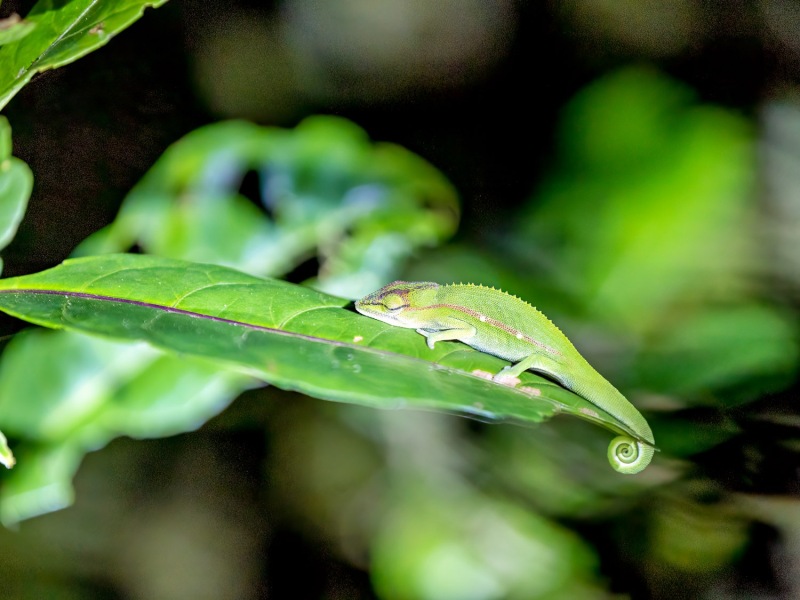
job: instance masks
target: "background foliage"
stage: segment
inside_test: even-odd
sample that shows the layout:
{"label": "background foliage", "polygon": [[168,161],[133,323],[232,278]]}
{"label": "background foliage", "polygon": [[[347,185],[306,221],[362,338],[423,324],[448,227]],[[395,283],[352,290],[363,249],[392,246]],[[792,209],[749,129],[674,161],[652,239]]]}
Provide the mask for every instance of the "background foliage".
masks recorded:
{"label": "background foliage", "polygon": [[[478,422],[442,413],[386,411],[322,402],[266,386],[214,364],[72,333],[27,329],[9,340],[0,359],[0,424],[17,456],[18,467],[0,474],[0,513],[7,524],[75,503],[0,532],[0,571],[4,595],[18,597],[499,599],[636,597],[794,598],[800,595],[800,411],[797,406],[800,206],[800,111],[798,100],[799,34],[794,4],[772,0],[721,6],[689,0],[675,3],[444,1],[225,3],[175,0],[133,22],[150,2],[99,2],[89,14],[81,1],[29,3],[4,1],[0,15],[22,14],[0,30],[0,77],[14,144],[0,136],[0,204],[5,278],[40,271],[70,256],[132,250],[235,267],[253,274],[277,276],[352,298],[397,277],[494,284],[532,301],[562,327],[589,359],[646,414],[662,452],[638,477],[620,477],[603,462],[607,432],[574,419],[558,418],[536,428]],[[22,80],[15,61],[60,39],[57,26],[75,35],[68,66]],[[25,325],[7,318],[3,333],[18,333]]]}

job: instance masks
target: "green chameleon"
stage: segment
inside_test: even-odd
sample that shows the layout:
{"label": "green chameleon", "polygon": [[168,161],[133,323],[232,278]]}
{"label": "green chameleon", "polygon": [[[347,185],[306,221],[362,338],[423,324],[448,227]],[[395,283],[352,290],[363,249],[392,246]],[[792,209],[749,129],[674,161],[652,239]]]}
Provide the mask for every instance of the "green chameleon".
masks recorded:
{"label": "green chameleon", "polygon": [[613,468],[622,473],[631,474],[641,471],[649,464],[655,451],[653,435],[647,422],[632,404],[588,363],[567,338],[545,315],[521,299],[496,289],[472,284],[441,285],[431,282],[412,282],[396,281],[364,297],[355,304],[356,310],[365,315],[396,326],[414,329],[427,338],[427,344],[432,349],[437,341],[458,340],[478,350],[514,363],[495,375],[495,379],[515,378],[528,369],[546,374],[567,388],[618,419],[637,437],[622,435],[613,439],[608,450],[608,458]]}

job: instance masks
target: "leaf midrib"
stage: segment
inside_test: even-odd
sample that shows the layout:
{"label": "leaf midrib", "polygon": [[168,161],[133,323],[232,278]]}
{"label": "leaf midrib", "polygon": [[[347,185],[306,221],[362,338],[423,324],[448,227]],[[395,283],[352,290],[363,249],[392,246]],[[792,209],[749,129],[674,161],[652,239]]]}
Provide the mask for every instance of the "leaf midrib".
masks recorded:
{"label": "leaf midrib", "polygon": [[[211,321],[225,323],[250,329],[289,336],[309,341],[330,343],[339,346],[366,349],[362,346],[357,346],[343,342],[284,330],[197,312],[165,305],[119,297],[81,292],[27,288],[15,288],[11,289],[0,289],[0,294],[23,294],[61,296],[121,303],[159,310],[167,313],[180,314],[190,317],[203,319]],[[394,354],[390,352],[379,351],[388,354]]]}

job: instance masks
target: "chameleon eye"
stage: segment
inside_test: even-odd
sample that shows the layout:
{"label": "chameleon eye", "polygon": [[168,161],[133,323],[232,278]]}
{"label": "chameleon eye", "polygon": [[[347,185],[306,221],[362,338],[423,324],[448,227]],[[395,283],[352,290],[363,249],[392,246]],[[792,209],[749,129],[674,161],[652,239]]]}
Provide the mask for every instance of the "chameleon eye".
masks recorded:
{"label": "chameleon eye", "polygon": [[385,308],[391,311],[395,311],[408,306],[408,305],[404,297],[397,294],[391,294],[386,296],[381,300]]}

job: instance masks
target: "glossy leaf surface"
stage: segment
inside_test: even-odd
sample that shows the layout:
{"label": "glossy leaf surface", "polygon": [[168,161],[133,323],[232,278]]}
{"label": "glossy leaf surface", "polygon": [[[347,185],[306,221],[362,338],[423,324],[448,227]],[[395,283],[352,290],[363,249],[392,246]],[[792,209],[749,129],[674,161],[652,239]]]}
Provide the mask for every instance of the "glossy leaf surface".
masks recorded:
{"label": "glossy leaf surface", "polygon": [[0,286],[0,307],[8,313],[47,327],[68,329],[120,339],[141,340],[182,355],[201,357],[258,377],[279,386],[321,398],[385,408],[413,407],[458,412],[485,418],[537,422],[563,411],[599,422],[618,432],[627,432],[624,426],[573,393],[531,374],[523,374],[521,387],[514,388],[484,379],[507,363],[456,343],[442,343],[430,351],[415,332],[392,327],[343,309],[349,301],[276,280],[264,280],[225,268],[136,255],[111,255],[66,261],[62,266],[34,275],[4,280]]}

